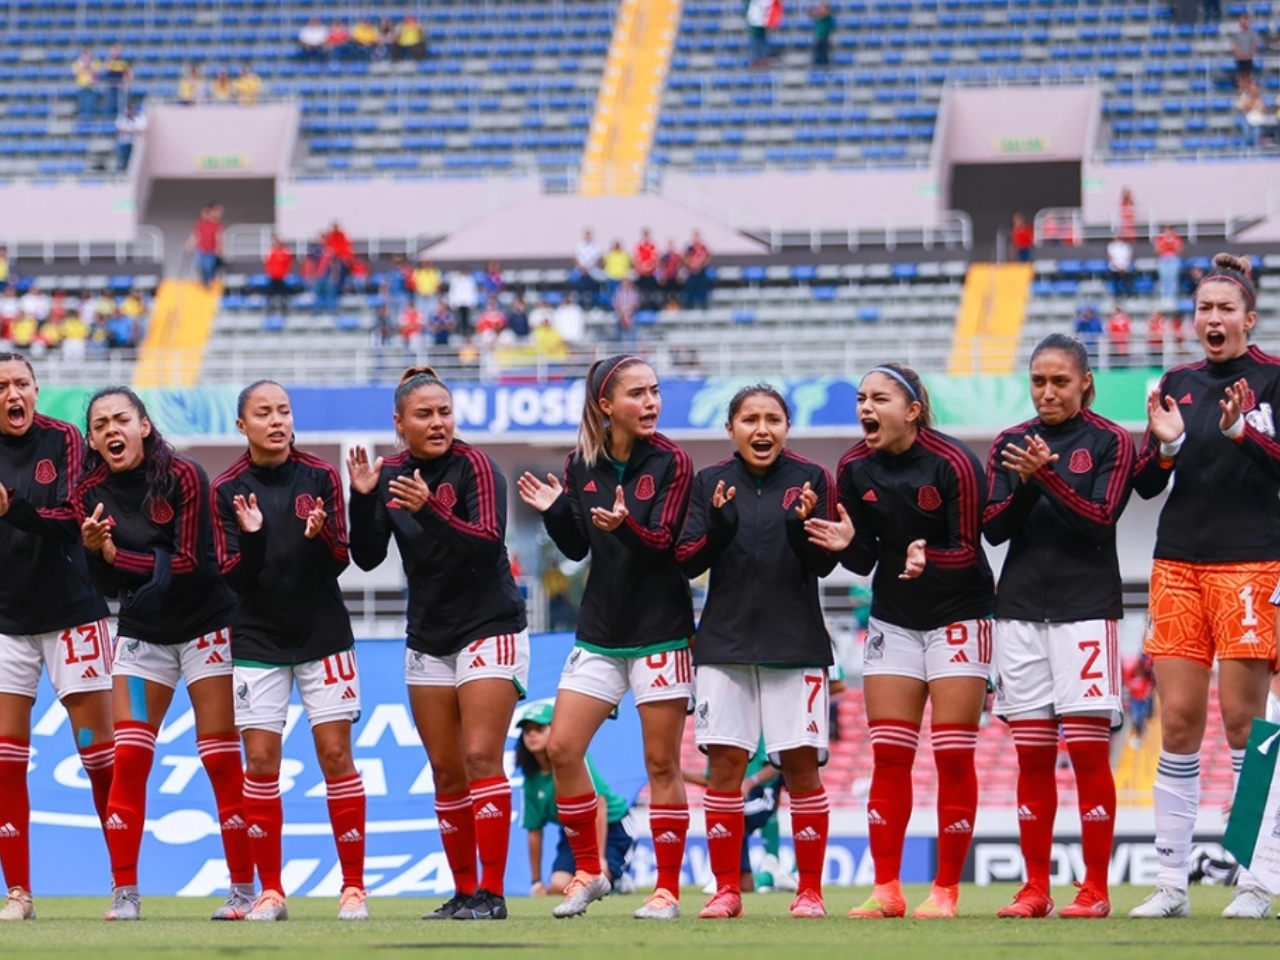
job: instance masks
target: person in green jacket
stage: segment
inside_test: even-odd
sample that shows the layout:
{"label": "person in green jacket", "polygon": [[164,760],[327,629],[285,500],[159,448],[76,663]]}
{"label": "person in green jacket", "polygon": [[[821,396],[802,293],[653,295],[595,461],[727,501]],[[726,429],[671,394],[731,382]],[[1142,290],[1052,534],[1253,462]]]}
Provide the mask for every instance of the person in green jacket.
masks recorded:
{"label": "person in green jacket", "polygon": [[[524,775],[522,827],[528,832],[528,843],[532,896],[561,895],[575,874],[575,864],[572,851],[562,831],[555,853],[548,882],[542,882],[543,845],[544,827],[549,823],[559,825],[557,814],[551,764],[547,754],[547,745],[554,704],[545,701],[532,704],[525,709],[518,722],[522,732],[516,748],[516,764]],[[630,884],[626,873],[635,845],[634,827],[628,801],[610,790],[588,757],[586,763],[595,790],[604,802],[598,806],[597,827],[605,868],[615,892],[629,892]]]}

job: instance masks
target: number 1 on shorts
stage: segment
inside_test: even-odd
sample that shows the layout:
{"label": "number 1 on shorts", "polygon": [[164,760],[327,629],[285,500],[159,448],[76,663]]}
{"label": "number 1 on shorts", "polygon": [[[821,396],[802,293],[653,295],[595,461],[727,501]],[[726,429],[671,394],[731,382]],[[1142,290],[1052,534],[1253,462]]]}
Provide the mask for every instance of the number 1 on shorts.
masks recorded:
{"label": "number 1 on shorts", "polygon": [[1253,601],[1253,585],[1246,585],[1240,590],[1238,595],[1244,606],[1244,615],[1241,621],[1241,625],[1248,627],[1256,626],[1258,622]]}

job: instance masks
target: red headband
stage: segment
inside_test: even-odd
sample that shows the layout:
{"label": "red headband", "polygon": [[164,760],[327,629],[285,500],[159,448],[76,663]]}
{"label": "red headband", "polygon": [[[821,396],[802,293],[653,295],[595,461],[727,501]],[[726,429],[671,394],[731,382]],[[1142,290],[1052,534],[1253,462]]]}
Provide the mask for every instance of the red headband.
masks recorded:
{"label": "red headband", "polygon": [[597,403],[603,401],[609,381],[617,370],[622,366],[630,362],[643,362],[639,357],[628,355],[618,360],[604,375],[596,392],[597,398]]}
{"label": "red headband", "polygon": [[1247,306],[1251,313],[1256,307],[1256,296],[1253,290],[1239,279],[1224,272],[1211,272],[1204,276],[1197,285],[1196,292],[1207,282],[1224,281],[1235,284],[1242,292]]}

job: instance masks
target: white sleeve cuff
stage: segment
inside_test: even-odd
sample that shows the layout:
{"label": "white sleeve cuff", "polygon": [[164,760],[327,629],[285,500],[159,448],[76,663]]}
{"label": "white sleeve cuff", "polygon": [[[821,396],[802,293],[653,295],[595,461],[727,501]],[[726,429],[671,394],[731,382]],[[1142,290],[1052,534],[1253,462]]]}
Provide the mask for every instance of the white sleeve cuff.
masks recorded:
{"label": "white sleeve cuff", "polygon": [[1167,460],[1172,460],[1176,457],[1184,443],[1186,438],[1185,432],[1174,440],[1169,442],[1161,442],[1159,452],[1161,458]]}
{"label": "white sleeve cuff", "polygon": [[1246,425],[1245,418],[1242,413],[1230,427],[1222,431],[1225,436],[1233,440],[1237,439],[1244,434]]}

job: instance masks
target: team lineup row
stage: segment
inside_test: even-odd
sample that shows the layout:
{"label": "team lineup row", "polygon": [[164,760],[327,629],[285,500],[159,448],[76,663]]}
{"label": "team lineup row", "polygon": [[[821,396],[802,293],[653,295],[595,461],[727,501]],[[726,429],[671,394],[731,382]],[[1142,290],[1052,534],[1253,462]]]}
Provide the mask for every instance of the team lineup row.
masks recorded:
{"label": "team lineup row", "polygon": [[[1256,294],[1240,260],[1221,254],[1196,293],[1196,328],[1206,360],[1169,371],[1148,402],[1149,430],[1138,450],[1125,430],[1091,412],[1093,385],[1086,348],[1070,337],[1051,335],[1032,354],[1030,385],[1037,416],[1000,434],[985,467],[966,446],[934,429],[926,390],[912,369],[885,363],[862,378],[856,403],[864,437],[844,455],[836,475],[786,449],[790,412],[784,396],[763,383],[738,391],[726,415],[734,456],[695,474],[688,454],[656,431],[661,403],[657,377],[640,357],[612,356],[590,368],[578,444],[560,477],[520,476],[516,489],[566,557],[592,560],[573,651],[564,667],[546,746],[554,779],[556,817],[573,852],[574,871],[555,916],[580,915],[612,885],[601,859],[602,807],[584,757],[592,736],[629,690],[640,714],[658,882],[636,918],[675,919],[689,811],[678,760],[688,704],[709,765],[705,831],[717,889],[698,916],[739,917],[744,770],[761,737],[787,785],[799,882],[793,917],[825,917],[822,883],[829,814],[819,771],[826,755],[828,638],[817,583],[839,563],[874,580],[863,675],[874,762],[867,812],[876,888],[851,918],[905,916],[899,871],[911,805],[912,768],[927,702],[939,789],[937,878],[914,917],[954,917],[977,809],[976,726],[994,667],[998,712],[1010,725],[1019,759],[1018,806],[1027,882],[1000,916],[1049,917],[1049,861],[1057,799],[1054,771],[1060,728],[1077,775],[1086,879],[1062,917],[1104,918],[1116,801],[1108,753],[1109,727],[1120,705],[1116,622],[1122,614],[1114,529],[1132,491],[1155,497],[1178,475],[1161,516],[1152,575],[1148,652],[1155,656],[1164,740],[1154,798],[1160,884],[1132,916],[1186,915],[1186,863],[1198,802],[1198,753],[1214,659],[1229,744],[1238,766],[1252,718],[1262,713],[1275,660],[1274,619],[1258,609],[1280,579],[1280,455],[1271,414],[1280,398],[1280,362],[1249,346]],[[237,416],[249,450],[211,484],[197,464],[173,452],[130,389],[104,388],[89,402],[84,443],[75,427],[36,414],[36,375],[21,355],[0,356],[0,740],[0,859],[9,893],[0,919],[32,918],[26,785],[31,709],[42,669],[67,707],[106,839],[115,885],[108,919],[139,919],[138,862],[156,734],[180,679],[192,697],[200,756],[214,788],[232,891],[214,919],[287,919],[281,872],[280,740],[295,682],[310,720],[343,876],[340,919],[368,918],[363,878],[365,794],[351,757],[351,727],[359,712],[359,672],[337,577],[353,559],[364,570],[382,563],[394,536],[409,584],[405,678],[411,709],[432,766],[440,831],[457,893],[426,919],[501,919],[512,799],[502,751],[530,664],[525,612],[505,550],[507,483],[487,454],[455,438],[450,390],[428,367],[406,370],[393,404],[401,454],[375,459],[358,447],[348,457],[350,516],[336,469],[296,449],[288,394],[264,380],[241,392]],[[1246,872],[1228,916],[1269,916],[1270,896]],[[979,538],[1010,544],[997,592]],[[707,601],[695,634],[688,579],[710,570]],[[103,596],[121,601],[113,645]]]}

